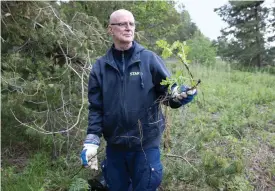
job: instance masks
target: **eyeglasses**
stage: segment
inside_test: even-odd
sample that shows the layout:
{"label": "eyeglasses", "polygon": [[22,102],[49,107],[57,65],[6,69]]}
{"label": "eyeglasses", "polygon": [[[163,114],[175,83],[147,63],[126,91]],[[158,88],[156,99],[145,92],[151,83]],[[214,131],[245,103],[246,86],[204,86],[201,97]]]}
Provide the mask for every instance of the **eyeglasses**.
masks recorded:
{"label": "eyeglasses", "polygon": [[128,23],[130,27],[135,27],[135,23],[133,22],[128,22],[130,23],[126,22],[121,22],[123,23],[112,23],[109,25],[116,25],[120,27],[125,27],[125,29],[128,25]]}

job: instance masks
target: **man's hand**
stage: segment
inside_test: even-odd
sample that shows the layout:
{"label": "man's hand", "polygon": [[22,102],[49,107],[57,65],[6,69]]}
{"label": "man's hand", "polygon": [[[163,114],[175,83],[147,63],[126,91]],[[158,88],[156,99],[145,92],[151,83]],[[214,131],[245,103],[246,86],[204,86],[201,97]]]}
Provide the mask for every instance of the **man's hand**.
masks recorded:
{"label": "man's hand", "polygon": [[194,89],[191,89],[185,86],[182,86],[180,87],[177,86],[173,88],[172,95],[173,99],[174,99],[182,103],[182,105],[184,105],[192,101],[194,97],[197,93],[197,91],[194,87]]}
{"label": "man's hand", "polygon": [[81,161],[83,166],[86,167],[90,167],[92,169],[98,170],[98,165],[97,154],[97,150],[99,146],[94,144],[88,143],[84,143],[84,147],[81,153]]}

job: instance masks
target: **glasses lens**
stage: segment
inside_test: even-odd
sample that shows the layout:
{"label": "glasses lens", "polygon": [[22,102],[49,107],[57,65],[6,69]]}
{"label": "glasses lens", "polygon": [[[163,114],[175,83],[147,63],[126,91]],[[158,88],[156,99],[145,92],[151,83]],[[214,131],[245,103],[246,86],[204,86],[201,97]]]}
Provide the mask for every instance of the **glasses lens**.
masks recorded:
{"label": "glasses lens", "polygon": [[126,23],[121,23],[121,25],[119,26],[127,27],[128,25],[132,27],[136,26],[135,25],[135,23],[131,22],[127,23],[129,22],[124,22]]}
{"label": "glasses lens", "polygon": [[126,22],[122,22],[124,23],[113,23],[110,25],[116,25],[122,27],[127,27],[129,25],[131,27],[135,27],[135,23],[133,22],[128,22],[130,23]]}

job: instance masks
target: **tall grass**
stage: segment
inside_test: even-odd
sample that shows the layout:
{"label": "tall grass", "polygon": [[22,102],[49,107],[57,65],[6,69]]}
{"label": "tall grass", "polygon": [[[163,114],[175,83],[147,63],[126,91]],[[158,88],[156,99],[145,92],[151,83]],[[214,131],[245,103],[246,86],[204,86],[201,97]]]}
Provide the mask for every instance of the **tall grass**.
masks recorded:
{"label": "tall grass", "polygon": [[[274,169],[275,163],[275,94],[275,76],[268,74],[257,72],[243,72],[231,69],[231,67],[225,63],[217,63],[219,64],[211,68],[206,68],[198,65],[191,68],[195,77],[199,77],[202,81],[196,101],[179,110],[171,110],[172,118],[172,133],[173,145],[170,153],[163,153],[165,176],[162,186],[164,190],[241,190],[247,191],[252,190],[275,190],[275,173]],[[171,154],[180,156],[171,158]],[[172,65],[178,67],[180,64]]]}

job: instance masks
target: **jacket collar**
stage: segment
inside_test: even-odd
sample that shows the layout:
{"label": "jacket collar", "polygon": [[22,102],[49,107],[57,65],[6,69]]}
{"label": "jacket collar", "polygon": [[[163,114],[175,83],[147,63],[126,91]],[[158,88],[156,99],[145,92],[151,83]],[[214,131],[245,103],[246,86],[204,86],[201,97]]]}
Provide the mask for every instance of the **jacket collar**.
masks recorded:
{"label": "jacket collar", "polygon": [[[134,50],[133,51],[132,56],[128,65],[129,66],[134,63],[140,61],[140,53],[143,49],[144,51],[144,47],[139,44],[135,41],[133,41]],[[114,59],[112,51],[112,46],[107,52],[104,58],[106,63],[112,66],[113,68],[118,69]]]}
{"label": "jacket collar", "polygon": [[122,59],[122,54],[124,54],[124,57],[128,59],[132,57],[135,47],[135,43],[133,42],[131,47],[127,50],[121,51],[122,50],[117,50],[114,45],[114,43],[111,48],[112,50],[113,58],[114,56],[115,60],[117,60],[121,61]]}

